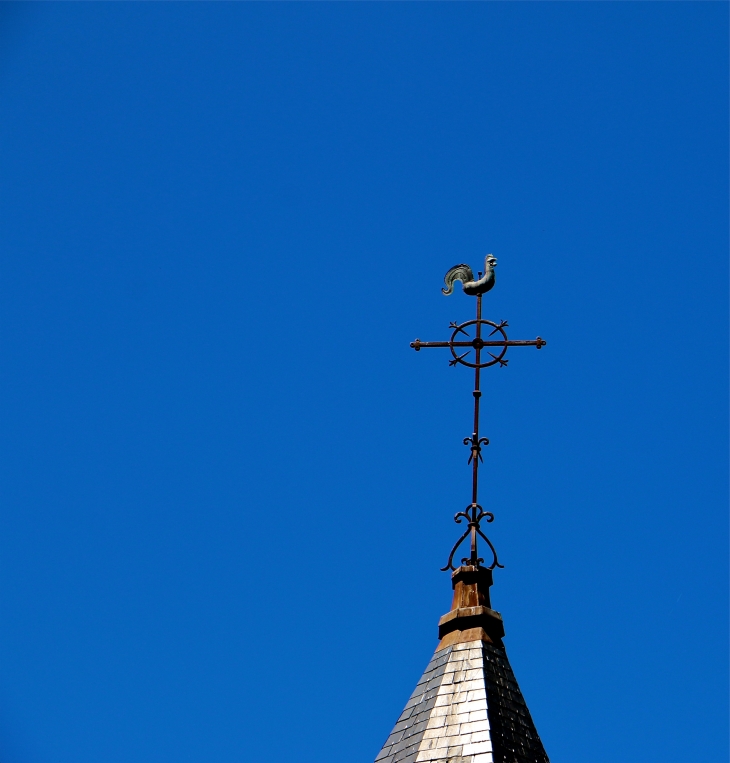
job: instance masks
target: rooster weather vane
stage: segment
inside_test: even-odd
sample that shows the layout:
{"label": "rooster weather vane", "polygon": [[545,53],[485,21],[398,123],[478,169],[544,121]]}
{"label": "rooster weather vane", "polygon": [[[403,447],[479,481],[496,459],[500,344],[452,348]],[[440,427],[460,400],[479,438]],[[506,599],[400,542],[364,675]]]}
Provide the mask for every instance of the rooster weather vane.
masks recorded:
{"label": "rooster weather vane", "polygon": [[[462,263],[453,267],[445,274],[445,286],[441,291],[446,295],[452,294],[455,282],[460,281],[465,294],[476,297],[476,319],[459,324],[451,322],[449,327],[453,330],[449,340],[441,342],[423,342],[418,338],[409,345],[417,351],[429,347],[448,347],[452,355],[449,366],[463,365],[475,369],[473,433],[462,442],[470,448],[468,462],[472,467],[472,501],[466,508],[455,515],[455,522],[460,524],[464,519],[469,525],[453,547],[443,571],[454,570],[453,557],[464,540],[470,535],[470,557],[462,559],[462,564],[478,567],[484,560],[478,556],[477,540],[479,536],[486,542],[492,553],[493,559],[488,569],[501,568],[495,548],[479,526],[483,520],[490,524],[494,519],[494,514],[484,510],[478,502],[478,466],[483,463],[482,447],[489,444],[488,439],[479,435],[480,388],[480,369],[495,365],[506,366],[508,362],[505,356],[509,346],[534,346],[540,350],[547,342],[538,336],[535,340],[509,340],[505,331],[508,326],[507,321],[494,322],[482,318],[482,296],[494,287],[497,259],[488,253],[485,260],[485,273],[479,272],[476,280],[470,266]],[[474,357],[469,357],[473,349]],[[488,331],[485,339],[482,334]]]}

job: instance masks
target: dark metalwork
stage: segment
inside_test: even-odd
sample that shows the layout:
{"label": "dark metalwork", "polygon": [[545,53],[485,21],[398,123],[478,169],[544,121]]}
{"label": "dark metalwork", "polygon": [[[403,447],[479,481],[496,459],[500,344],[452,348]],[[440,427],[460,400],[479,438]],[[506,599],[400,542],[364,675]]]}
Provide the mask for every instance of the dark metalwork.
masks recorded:
{"label": "dark metalwork", "polygon": [[[450,340],[445,342],[424,342],[418,339],[409,344],[417,351],[427,347],[449,347],[453,357],[449,364],[454,366],[458,363],[473,368],[485,368],[499,363],[502,367],[508,364],[508,360],[503,360],[509,346],[534,346],[540,350],[547,342],[538,336],[535,340],[509,340],[504,329],[509,325],[507,321],[497,323],[480,318],[460,324],[450,323],[450,328],[454,329]],[[471,350],[459,355],[454,348],[472,348],[478,352],[476,363],[464,360]],[[492,359],[483,363],[480,356],[481,350],[488,347],[501,348],[499,354],[495,355],[487,350]],[[487,326],[493,329],[488,336],[492,336],[497,332],[503,338],[494,340],[482,339],[481,334],[482,326]],[[476,326],[476,336],[468,341],[455,339],[460,332],[469,338],[469,334],[465,328],[470,326]],[[481,294],[476,299],[481,302]]]}
{"label": "dark metalwork", "polygon": [[461,523],[463,518],[468,521],[468,527],[453,547],[445,567],[441,568],[441,571],[454,570],[453,559],[455,552],[468,535],[471,535],[471,552],[470,557],[461,559],[463,565],[479,566],[485,559],[478,557],[477,544],[477,534],[485,540],[493,554],[493,560],[487,569],[503,568],[503,565],[499,563],[497,553],[492,543],[480,529],[480,521],[485,518],[488,523],[494,522],[494,514],[484,511],[480,505],[472,503],[463,511],[457,513],[454,518],[456,523]]}
{"label": "dark metalwork", "polygon": [[489,445],[489,441],[486,437],[478,438],[476,437],[476,433],[473,433],[471,437],[468,437],[463,440],[463,445],[469,445],[472,450],[467,463],[470,464],[475,457],[479,459],[483,464],[483,459],[481,455],[481,445]]}
{"label": "dark metalwork", "polygon": [[[455,521],[460,524],[464,518],[469,526],[451,550],[447,564],[442,570],[454,570],[453,559],[455,552],[467,536],[471,536],[471,556],[463,559],[461,563],[479,567],[484,560],[478,556],[477,536],[481,536],[488,545],[493,555],[492,564],[487,568],[504,567],[499,562],[495,548],[480,528],[480,523],[484,518],[489,524],[494,518],[493,513],[484,511],[478,503],[478,467],[483,461],[481,449],[489,443],[487,438],[479,436],[480,390],[480,370],[494,365],[505,366],[509,363],[505,356],[508,348],[512,346],[533,346],[540,349],[548,343],[539,336],[534,340],[510,340],[506,333],[507,321],[494,322],[482,318],[482,292],[472,291],[476,297],[476,318],[460,324],[451,321],[449,327],[453,330],[449,340],[444,342],[422,342],[419,338],[410,344],[417,352],[426,347],[449,348],[453,358],[448,362],[450,366],[462,365],[475,369],[474,400],[474,419],[472,435],[464,439],[464,444],[471,448],[468,463],[472,465],[472,502],[465,510],[456,514]],[[450,294],[454,281],[473,277],[468,266],[460,265],[448,271],[446,279],[448,290],[442,290],[446,294]],[[473,350],[475,354],[473,361],[466,359]],[[496,264],[496,259],[492,258],[486,265]],[[490,328],[489,332],[484,339],[482,333]],[[474,334],[472,339],[469,330],[470,326]],[[483,352],[491,359],[483,359]],[[489,290],[495,284],[492,278]],[[470,348],[462,353],[461,348]],[[494,352],[487,348],[496,348]]]}

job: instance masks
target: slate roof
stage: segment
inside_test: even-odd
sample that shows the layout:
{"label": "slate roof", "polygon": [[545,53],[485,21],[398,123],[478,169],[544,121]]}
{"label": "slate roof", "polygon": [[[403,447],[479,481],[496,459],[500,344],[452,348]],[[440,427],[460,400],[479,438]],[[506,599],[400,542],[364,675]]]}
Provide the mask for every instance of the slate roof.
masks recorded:
{"label": "slate roof", "polygon": [[518,685],[501,642],[491,643],[485,640],[471,640],[438,648],[376,760],[376,763],[549,763],[548,759]]}

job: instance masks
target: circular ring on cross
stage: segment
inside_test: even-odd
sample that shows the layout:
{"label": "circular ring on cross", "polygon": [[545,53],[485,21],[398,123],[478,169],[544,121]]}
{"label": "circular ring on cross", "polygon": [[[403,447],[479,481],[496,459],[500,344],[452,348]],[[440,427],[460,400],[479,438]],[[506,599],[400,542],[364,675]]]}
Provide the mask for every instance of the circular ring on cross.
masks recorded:
{"label": "circular ring on cross", "polygon": [[[450,364],[454,365],[458,363],[473,368],[485,368],[497,364],[506,365],[506,361],[503,360],[508,348],[507,342],[508,338],[502,325],[485,319],[474,319],[455,326],[449,342],[449,347],[454,359]],[[459,334],[470,337],[466,327],[478,325],[480,328],[488,326],[492,329],[487,339],[476,336],[469,343],[459,339]],[[470,349],[460,355],[458,351],[470,345],[476,350],[479,362],[475,363],[465,359],[471,351]],[[487,353],[491,358],[484,363],[481,359],[481,351],[484,347],[498,349],[500,353],[494,354],[487,348]],[[494,334],[498,334],[498,338],[490,339]]]}

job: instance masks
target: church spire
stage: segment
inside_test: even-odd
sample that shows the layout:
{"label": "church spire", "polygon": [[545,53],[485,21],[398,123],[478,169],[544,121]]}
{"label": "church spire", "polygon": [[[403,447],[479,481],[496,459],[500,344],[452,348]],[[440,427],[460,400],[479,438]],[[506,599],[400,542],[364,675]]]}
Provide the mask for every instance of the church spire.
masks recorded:
{"label": "church spire", "polygon": [[[482,296],[494,287],[496,258],[487,254],[484,271],[475,279],[469,265],[460,264],[446,273],[444,294],[451,294],[455,281],[461,281],[464,293],[476,297],[476,318],[461,324],[451,323],[452,334],[447,342],[424,342],[417,339],[410,345],[418,351],[426,347],[448,347],[452,355],[449,365],[473,367],[475,375],[473,432],[464,441],[470,452],[468,462],[472,470],[472,501],[454,517],[457,523],[467,522],[467,528],[452,548],[444,571],[451,570],[453,597],[451,610],[441,617],[438,624],[439,645],[394,728],[376,759],[376,763],[549,763],[548,759],[509,663],[503,642],[504,630],[501,614],[491,609],[490,592],[495,567],[501,567],[495,547],[481,529],[481,522],[491,523],[495,517],[478,503],[479,464],[483,463],[482,448],[488,444],[487,438],[480,436],[479,417],[481,370],[494,365],[507,366],[506,351],[511,346],[545,346],[545,340],[509,340],[506,333],[507,321],[494,322],[482,318]],[[468,536],[470,552],[457,569],[454,565],[454,555]],[[486,567],[478,549],[480,539],[488,546],[491,556]]]}

